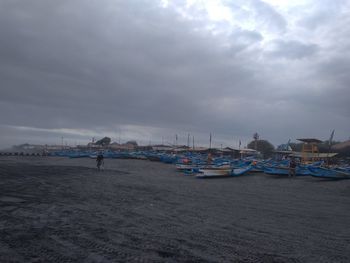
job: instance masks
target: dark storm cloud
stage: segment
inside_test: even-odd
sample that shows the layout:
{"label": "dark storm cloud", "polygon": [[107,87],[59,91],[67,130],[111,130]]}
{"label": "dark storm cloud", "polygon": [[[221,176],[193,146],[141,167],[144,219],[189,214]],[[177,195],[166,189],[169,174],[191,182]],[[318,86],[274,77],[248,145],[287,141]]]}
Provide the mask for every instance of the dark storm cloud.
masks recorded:
{"label": "dark storm cloud", "polygon": [[[206,107],[197,101],[204,101],[213,96],[216,88],[232,87],[232,83],[243,83],[248,76],[244,76],[244,70],[233,61],[226,61],[221,52],[211,48],[217,44],[214,38],[195,36],[186,21],[181,21],[170,12],[148,4],[145,10],[132,3],[119,2],[114,8],[112,1],[108,9],[93,1],[83,5],[78,2],[62,1],[58,4],[52,5],[46,1],[34,1],[35,5],[11,2],[4,6],[1,16],[3,21],[1,30],[4,40],[1,44],[1,51],[4,56],[1,67],[1,77],[4,87],[1,98],[2,106],[10,113],[2,116],[3,124],[9,124],[51,128],[60,127],[87,127],[105,125],[110,122],[117,123],[134,123],[168,127],[181,125],[186,126],[203,117]],[[224,61],[213,64],[212,61],[220,61]]]}
{"label": "dark storm cloud", "polygon": [[[247,10],[234,3],[230,6],[237,17],[247,17],[256,21],[257,29],[245,29],[239,26],[232,27],[227,34],[220,32],[231,27],[230,23],[211,23],[202,9],[197,10],[198,19],[189,19],[176,9],[178,3],[163,9],[158,1],[47,1],[41,0],[21,1],[9,0],[0,2],[0,73],[1,85],[0,108],[2,143],[20,138],[20,141],[30,140],[43,142],[45,137],[50,141],[56,141],[60,134],[78,140],[106,134],[116,138],[121,131],[125,137],[143,140],[158,140],[164,136],[170,141],[175,133],[183,134],[184,138],[189,132],[204,140],[209,132],[214,132],[225,141],[248,137],[257,130],[273,142],[281,142],[293,135],[284,134],[281,129],[297,135],[295,124],[290,124],[286,116],[293,110],[302,116],[298,121],[306,124],[310,118],[317,119],[316,128],[323,128],[321,111],[317,116],[305,109],[322,109],[322,105],[337,104],[333,112],[343,114],[348,108],[341,97],[348,92],[343,84],[349,80],[343,73],[348,69],[348,58],[344,58],[342,68],[334,55],[344,47],[339,46],[333,50],[327,61],[320,59],[319,45],[309,41],[300,42],[284,38],[272,40],[265,37],[267,31],[277,34],[288,32],[288,24],[285,18],[271,6],[261,1],[249,1]],[[326,83],[317,96],[311,97],[312,90],[318,90],[317,83]],[[296,64],[294,73],[288,64],[275,59],[284,58]],[[345,134],[349,125],[339,125]],[[217,29],[214,33],[206,29],[212,25]],[[296,90],[291,83],[304,88]],[[329,85],[339,87],[331,92]],[[264,50],[266,43],[275,44]],[[311,72],[307,63],[311,63],[313,69]],[[345,119],[349,115],[340,115]]]}

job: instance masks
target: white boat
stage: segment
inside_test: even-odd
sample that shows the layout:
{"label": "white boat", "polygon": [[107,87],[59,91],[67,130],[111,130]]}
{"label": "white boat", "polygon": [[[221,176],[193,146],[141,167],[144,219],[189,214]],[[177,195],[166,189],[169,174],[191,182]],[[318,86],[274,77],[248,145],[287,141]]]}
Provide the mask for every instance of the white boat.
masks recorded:
{"label": "white boat", "polygon": [[232,169],[229,165],[225,166],[216,167],[204,168],[199,170],[200,173],[196,175],[196,177],[201,178],[213,177],[217,177],[230,176]]}

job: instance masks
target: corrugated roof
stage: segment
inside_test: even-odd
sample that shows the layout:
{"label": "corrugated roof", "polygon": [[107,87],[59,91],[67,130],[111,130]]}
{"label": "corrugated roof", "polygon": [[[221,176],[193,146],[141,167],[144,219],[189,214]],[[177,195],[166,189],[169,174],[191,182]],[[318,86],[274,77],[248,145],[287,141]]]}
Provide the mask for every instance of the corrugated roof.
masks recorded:
{"label": "corrugated roof", "polygon": [[318,139],[312,138],[303,138],[299,139],[296,139],[305,143],[321,143],[322,141]]}
{"label": "corrugated roof", "polygon": [[289,156],[300,158],[305,158],[303,157],[310,158],[331,158],[337,155],[339,153],[308,153],[295,152]]}

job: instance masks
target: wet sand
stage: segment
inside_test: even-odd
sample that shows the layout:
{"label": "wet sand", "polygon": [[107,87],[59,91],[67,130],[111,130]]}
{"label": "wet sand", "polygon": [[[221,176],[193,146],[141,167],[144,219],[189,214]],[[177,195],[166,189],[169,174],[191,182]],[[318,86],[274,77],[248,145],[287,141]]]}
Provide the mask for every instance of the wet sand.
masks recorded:
{"label": "wet sand", "polygon": [[74,159],[47,157],[0,157],[0,262],[350,262],[350,181],[325,181],[310,177],[283,178],[260,174],[256,174],[234,178],[212,179],[198,179],[178,173],[173,165],[137,160],[106,160],[105,171],[97,172],[93,159]]}

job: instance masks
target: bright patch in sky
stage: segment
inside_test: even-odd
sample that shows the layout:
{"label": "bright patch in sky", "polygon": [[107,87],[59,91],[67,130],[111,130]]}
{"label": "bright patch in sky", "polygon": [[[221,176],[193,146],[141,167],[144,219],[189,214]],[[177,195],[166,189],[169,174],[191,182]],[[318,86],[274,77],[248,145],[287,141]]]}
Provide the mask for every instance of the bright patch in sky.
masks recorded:
{"label": "bright patch in sky", "polygon": [[232,21],[232,14],[229,8],[223,4],[221,0],[187,0],[187,4],[186,6],[187,8],[194,7],[201,8],[205,9],[207,13],[210,20],[216,21],[220,21],[224,20],[228,21]]}
{"label": "bright patch in sky", "polygon": [[211,0],[213,1],[207,0],[209,1],[205,1],[205,6],[207,10],[209,17],[211,20],[218,21],[222,20],[231,21],[232,19],[232,15],[230,9],[226,7],[219,1]]}
{"label": "bright patch in sky", "polygon": [[297,0],[293,1],[287,0],[273,0],[243,1],[239,0],[231,2],[224,0],[186,0],[185,3],[173,3],[167,0],[162,0],[162,6],[165,8],[173,8],[182,16],[187,19],[193,20],[202,21],[203,25],[202,29],[211,31],[215,35],[229,36],[234,32],[238,30],[257,32],[264,37],[260,42],[266,44],[278,38],[282,35],[288,40],[294,33],[296,22],[300,20],[298,9],[304,10],[312,7],[315,3],[310,0]]}
{"label": "bright patch in sky", "polygon": [[274,6],[286,9],[296,6],[307,4],[307,3],[311,1],[305,0],[292,0],[294,1],[288,0],[263,0],[263,2],[264,2],[271,5],[272,6]]}
{"label": "bright patch in sky", "polygon": [[163,8],[169,7],[168,6],[169,3],[168,0],[161,0],[161,4]]}

